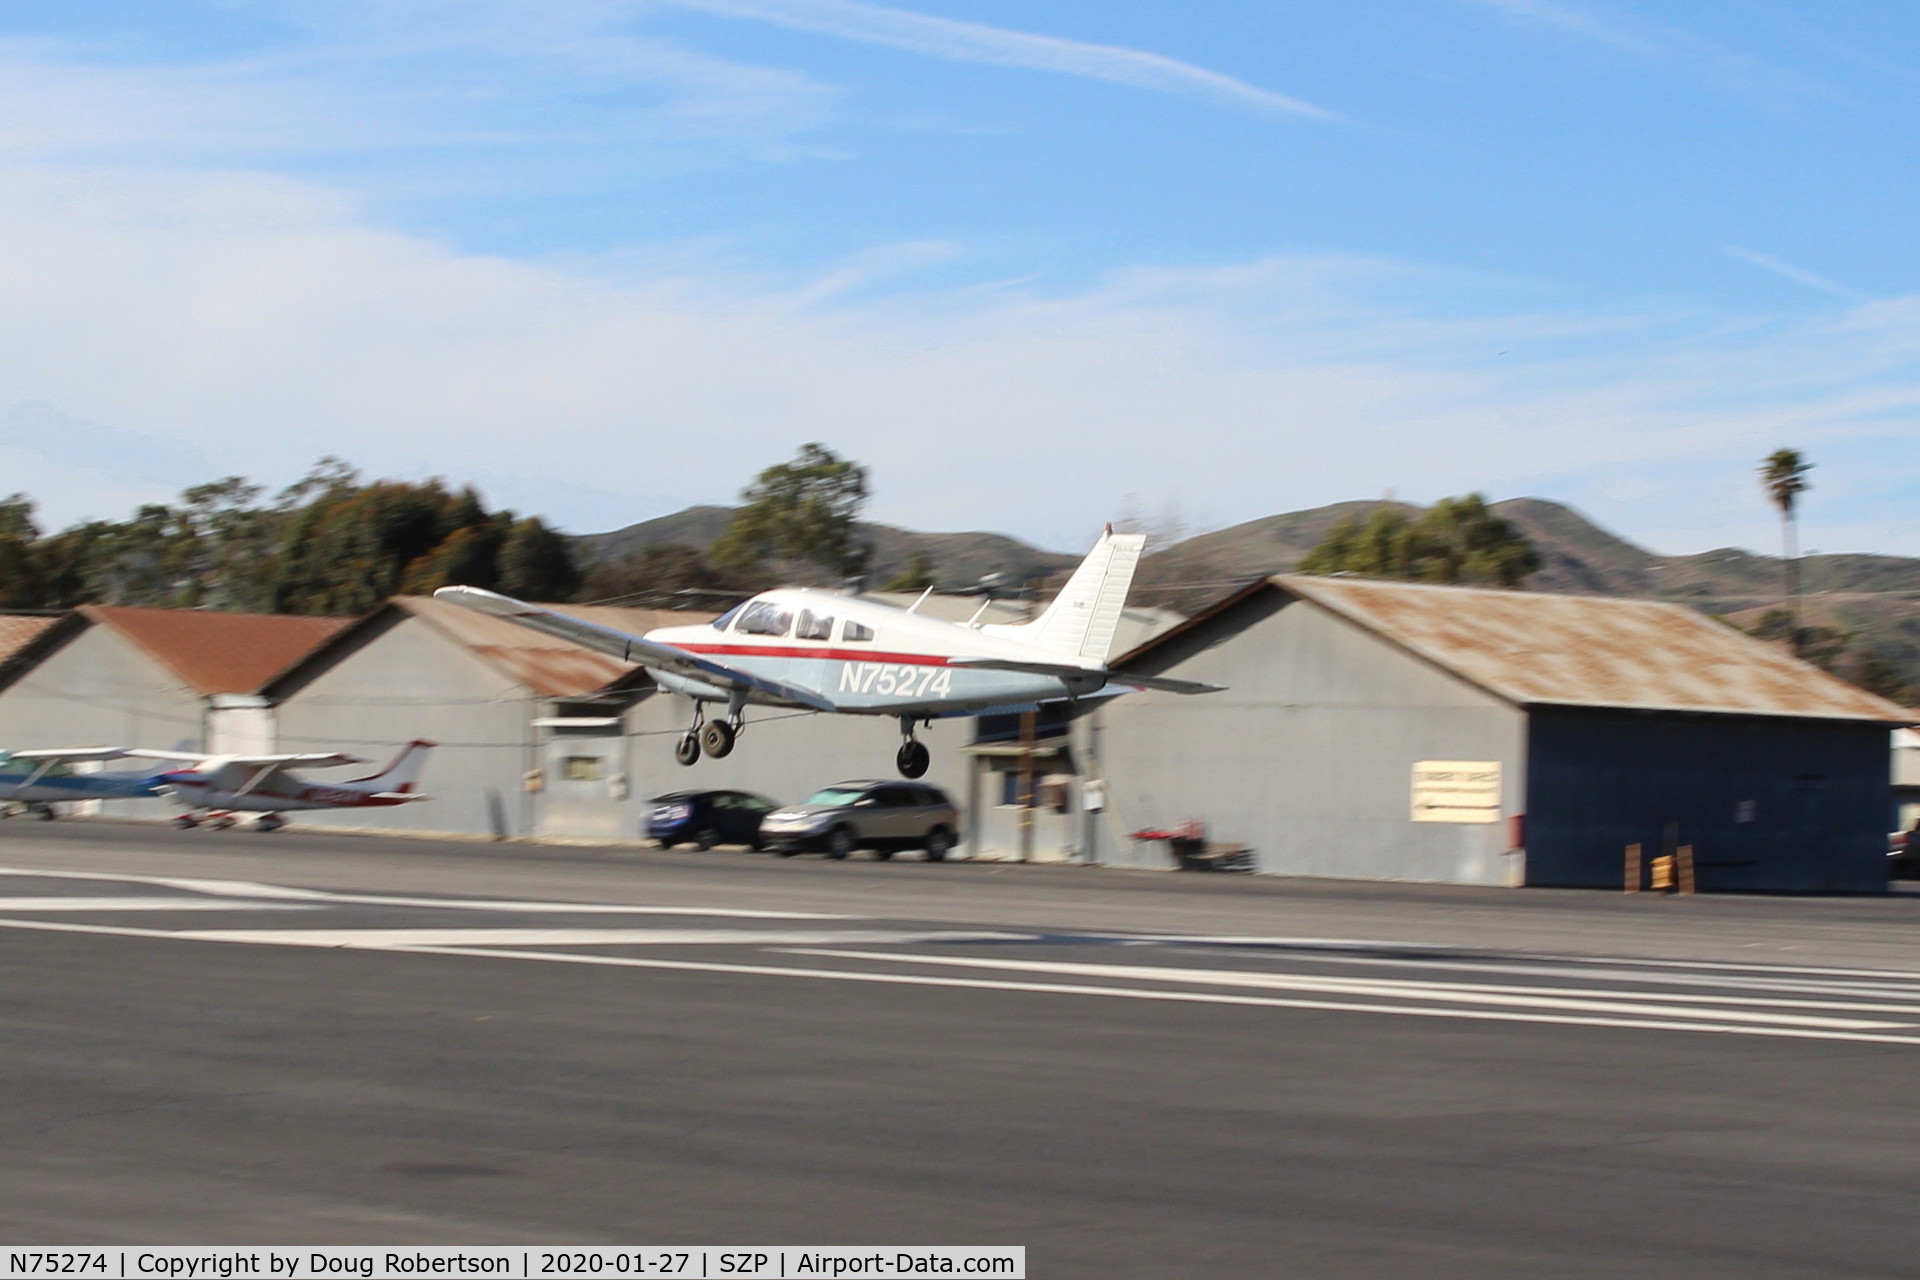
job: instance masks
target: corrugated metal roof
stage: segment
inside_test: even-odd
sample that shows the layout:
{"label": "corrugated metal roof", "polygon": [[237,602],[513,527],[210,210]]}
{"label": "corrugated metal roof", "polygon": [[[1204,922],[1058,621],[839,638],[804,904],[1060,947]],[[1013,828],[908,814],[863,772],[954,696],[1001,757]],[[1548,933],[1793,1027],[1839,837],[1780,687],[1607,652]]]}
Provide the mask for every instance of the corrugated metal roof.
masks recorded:
{"label": "corrugated metal roof", "polygon": [[1504,699],[1523,705],[1550,704],[1913,723],[1911,713],[1682,605],[1635,600],[1437,586],[1300,575],[1281,575],[1270,580],[1285,590],[1328,609]]}
{"label": "corrugated metal roof", "polygon": [[[536,631],[509,620],[426,597],[395,597],[392,603],[467,649],[540,697],[569,697],[593,693],[636,667],[632,664]],[[638,636],[659,627],[696,624],[712,619],[711,613],[571,605],[545,606],[579,619]]]}
{"label": "corrugated metal roof", "polygon": [[136,607],[80,605],[76,612],[95,624],[111,627],[176,675],[183,683],[202,695],[255,692],[270,679],[349,624],[347,619],[248,614]]}
{"label": "corrugated metal roof", "polygon": [[15,653],[57,621],[57,616],[0,615],[0,662],[4,662]]}

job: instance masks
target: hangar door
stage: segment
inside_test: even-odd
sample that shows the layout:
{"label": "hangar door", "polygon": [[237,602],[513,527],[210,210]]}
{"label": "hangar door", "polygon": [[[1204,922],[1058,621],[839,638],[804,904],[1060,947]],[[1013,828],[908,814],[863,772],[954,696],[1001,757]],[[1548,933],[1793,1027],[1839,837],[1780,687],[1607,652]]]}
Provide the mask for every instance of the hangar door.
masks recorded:
{"label": "hangar door", "polygon": [[535,809],[535,834],[541,837],[587,840],[613,840],[637,834],[621,830],[627,789],[626,746],[621,717],[552,717],[534,722],[544,735]]}

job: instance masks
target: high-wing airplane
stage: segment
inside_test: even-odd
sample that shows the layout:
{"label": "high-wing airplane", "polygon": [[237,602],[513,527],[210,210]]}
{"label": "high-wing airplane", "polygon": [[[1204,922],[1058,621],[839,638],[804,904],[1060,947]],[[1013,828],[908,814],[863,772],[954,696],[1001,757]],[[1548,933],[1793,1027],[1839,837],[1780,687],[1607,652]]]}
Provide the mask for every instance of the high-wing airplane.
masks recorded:
{"label": "high-wing airplane", "polygon": [[[662,628],[637,637],[474,587],[442,587],[435,596],[642,665],[660,686],[694,700],[694,724],[676,743],[675,756],[682,765],[731,753],[748,704],[897,717],[903,739],[895,761],[904,777],[919,778],[929,768],[930,753],[914,736],[916,726],[940,717],[1033,709],[1040,704],[1142,688],[1192,694],[1218,691],[1216,686],[1109,671],[1106,661],[1144,541],[1141,535],[1116,534],[1109,528],[1057,597],[1037,619],[1023,624],[978,624],[950,622],[893,607],[843,594],[807,589],[779,589],[757,595],[708,624]],[[725,719],[706,719],[708,703],[726,705]]]}
{"label": "high-wing airplane", "polygon": [[121,747],[88,747],[0,751],[0,803],[21,803],[46,820],[55,817],[52,804],[84,800],[145,798],[159,794],[159,784],[154,773],[72,773],[72,764],[122,759],[131,753]]}
{"label": "high-wing airplane", "polygon": [[193,760],[192,768],[159,773],[154,778],[185,811],[173,819],[174,826],[190,829],[204,822],[215,830],[234,826],[236,812],[258,812],[254,828],[271,832],[287,824],[282,814],[290,811],[388,807],[430,798],[413,790],[427,751],[438,744],[418,739],[405,747],[383,771],[369,777],[331,784],[309,782],[290,771],[295,768],[328,768],[367,763],[366,758],[340,753],[199,756],[134,748],[128,754],[167,760]]}

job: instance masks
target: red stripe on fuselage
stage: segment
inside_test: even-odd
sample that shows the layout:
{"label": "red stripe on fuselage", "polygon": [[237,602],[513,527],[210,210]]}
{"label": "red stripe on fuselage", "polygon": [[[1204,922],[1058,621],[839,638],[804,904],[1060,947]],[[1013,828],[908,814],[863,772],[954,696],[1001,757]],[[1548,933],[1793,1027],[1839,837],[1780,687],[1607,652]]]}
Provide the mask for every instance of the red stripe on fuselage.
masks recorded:
{"label": "red stripe on fuselage", "polygon": [[728,645],[691,644],[662,641],[694,654],[837,660],[885,664],[947,666],[951,662],[946,656],[832,648],[804,648],[788,646]]}

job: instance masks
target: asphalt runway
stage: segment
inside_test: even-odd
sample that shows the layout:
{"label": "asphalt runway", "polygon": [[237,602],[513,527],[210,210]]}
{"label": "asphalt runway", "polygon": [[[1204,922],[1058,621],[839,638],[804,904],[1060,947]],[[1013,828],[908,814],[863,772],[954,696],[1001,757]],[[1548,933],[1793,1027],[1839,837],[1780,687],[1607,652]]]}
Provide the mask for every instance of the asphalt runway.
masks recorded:
{"label": "asphalt runway", "polygon": [[0,1237],[11,1243],[612,1243],[1025,1244],[1034,1277],[1899,1276],[1920,1271],[1911,1182],[1920,1140],[1920,898],[1638,901],[1614,895],[1436,889],[957,864],[870,863],[370,839],[321,833],[182,833],[110,822],[0,825]]}

